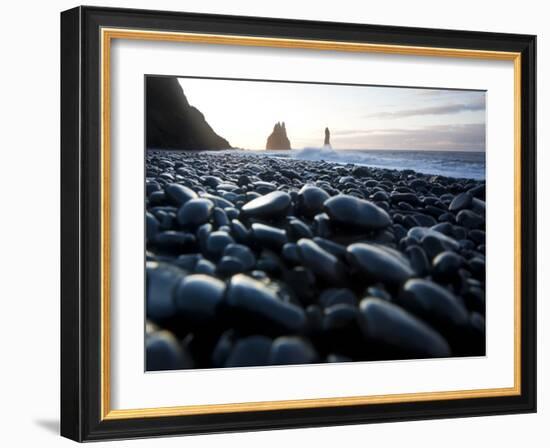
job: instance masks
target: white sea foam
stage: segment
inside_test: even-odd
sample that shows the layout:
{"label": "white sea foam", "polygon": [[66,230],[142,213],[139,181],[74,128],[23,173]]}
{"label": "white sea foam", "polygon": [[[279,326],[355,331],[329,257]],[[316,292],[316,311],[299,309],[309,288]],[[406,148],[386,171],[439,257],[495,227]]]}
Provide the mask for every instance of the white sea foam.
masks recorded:
{"label": "white sea foam", "polygon": [[343,164],[355,164],[381,168],[402,170],[409,169],[423,173],[461,178],[480,179],[485,179],[485,153],[470,151],[429,151],[407,150],[335,150],[327,147],[315,148],[310,147],[298,150],[286,151],[257,151],[255,154],[273,157],[289,157],[302,160],[325,161]]}

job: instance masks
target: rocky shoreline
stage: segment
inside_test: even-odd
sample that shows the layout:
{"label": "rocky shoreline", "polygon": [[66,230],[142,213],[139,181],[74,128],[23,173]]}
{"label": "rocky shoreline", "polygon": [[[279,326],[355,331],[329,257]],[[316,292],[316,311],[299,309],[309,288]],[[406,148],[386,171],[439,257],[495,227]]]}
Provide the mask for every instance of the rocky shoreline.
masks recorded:
{"label": "rocky shoreline", "polygon": [[226,153],[149,151],[146,157],[146,263],[147,295],[146,356],[147,370],[160,370],[405,359],[485,355],[485,184],[481,181],[420,174],[410,170],[391,170],[352,165]]}

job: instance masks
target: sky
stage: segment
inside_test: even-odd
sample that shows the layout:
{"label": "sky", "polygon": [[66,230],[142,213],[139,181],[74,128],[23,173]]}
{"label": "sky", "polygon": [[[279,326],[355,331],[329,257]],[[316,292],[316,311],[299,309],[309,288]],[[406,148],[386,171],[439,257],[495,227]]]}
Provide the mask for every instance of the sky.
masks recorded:
{"label": "sky", "polygon": [[265,149],[266,141],[276,122],[285,122],[287,132],[292,148],[319,147],[323,145],[325,127],[330,128],[332,149],[454,150],[459,151],[485,151],[485,129],[486,123],[485,92],[372,86],[358,86],[207,79],[179,78],[179,82],[190,104],[200,110],[216,133],[228,140],[232,146],[247,149]]}

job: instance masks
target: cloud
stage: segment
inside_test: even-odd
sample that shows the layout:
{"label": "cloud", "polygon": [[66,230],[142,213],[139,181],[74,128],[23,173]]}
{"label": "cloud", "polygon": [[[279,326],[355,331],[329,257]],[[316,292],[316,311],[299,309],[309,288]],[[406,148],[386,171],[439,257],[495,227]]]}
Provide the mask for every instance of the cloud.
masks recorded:
{"label": "cloud", "polygon": [[443,125],[434,125],[416,129],[397,128],[364,130],[360,129],[352,129],[332,132],[332,142],[334,147],[345,149],[401,149],[424,150],[446,150],[485,151],[485,124],[473,123],[469,124]]}
{"label": "cloud", "polygon": [[393,112],[379,112],[367,115],[366,118],[386,118],[390,119],[403,118],[407,118],[415,116],[434,115],[443,115],[454,114],[467,111],[474,111],[485,110],[485,98],[481,97],[480,99],[469,103],[452,103],[436,106],[418,108],[401,110]]}

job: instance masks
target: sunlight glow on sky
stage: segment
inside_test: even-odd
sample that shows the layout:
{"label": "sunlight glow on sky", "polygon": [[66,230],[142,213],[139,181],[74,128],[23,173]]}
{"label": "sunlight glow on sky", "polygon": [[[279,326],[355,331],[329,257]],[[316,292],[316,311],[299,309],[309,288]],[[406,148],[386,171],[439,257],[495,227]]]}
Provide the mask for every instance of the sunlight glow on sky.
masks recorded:
{"label": "sunlight glow on sky", "polygon": [[308,84],[254,81],[240,81],[180,78],[179,82],[190,104],[200,110],[216,133],[228,140],[232,146],[247,149],[263,149],[275,123],[279,121],[285,121],[288,136],[293,149],[323,146],[324,128],[329,127],[331,134],[331,144],[334,149],[391,149],[485,151],[486,118],[485,103],[485,92],[382,87]]}

